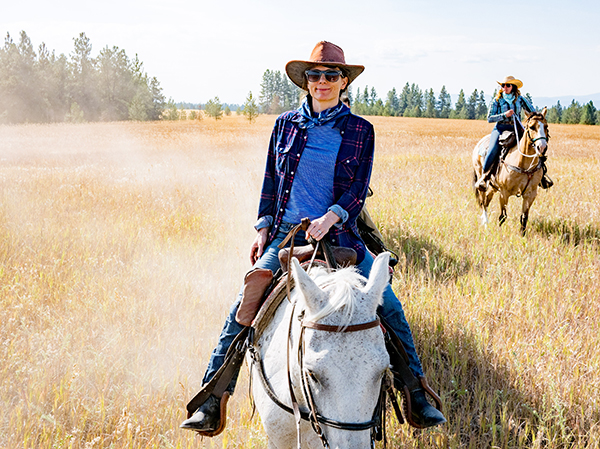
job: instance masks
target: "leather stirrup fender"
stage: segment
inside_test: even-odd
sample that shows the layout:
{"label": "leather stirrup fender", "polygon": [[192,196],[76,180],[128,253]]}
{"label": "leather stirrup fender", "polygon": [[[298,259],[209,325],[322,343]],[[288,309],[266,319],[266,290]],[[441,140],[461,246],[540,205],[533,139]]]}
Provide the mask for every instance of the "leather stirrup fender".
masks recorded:
{"label": "leather stirrup fender", "polygon": [[226,355],[224,363],[210,380],[200,390],[189,402],[186,407],[187,411],[187,417],[190,418],[195,412],[208,398],[211,394],[219,398],[226,394],[229,385],[234,376],[239,370],[243,362],[246,349],[246,340],[249,334],[250,328],[246,327],[238,335],[232,343]]}

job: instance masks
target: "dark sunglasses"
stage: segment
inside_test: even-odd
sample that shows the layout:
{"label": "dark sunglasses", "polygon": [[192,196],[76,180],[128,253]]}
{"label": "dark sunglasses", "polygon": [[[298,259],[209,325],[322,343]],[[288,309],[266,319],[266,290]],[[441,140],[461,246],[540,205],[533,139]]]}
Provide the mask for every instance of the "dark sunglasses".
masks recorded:
{"label": "dark sunglasses", "polygon": [[512,87],[514,85],[510,84],[501,84],[502,89],[503,88],[506,87],[510,87],[508,86]]}
{"label": "dark sunglasses", "polygon": [[333,83],[338,81],[342,75],[342,73],[338,71],[334,70],[328,70],[324,71],[311,69],[305,71],[306,78],[310,82],[317,82],[321,79],[321,75],[325,75],[325,79],[329,82]]}

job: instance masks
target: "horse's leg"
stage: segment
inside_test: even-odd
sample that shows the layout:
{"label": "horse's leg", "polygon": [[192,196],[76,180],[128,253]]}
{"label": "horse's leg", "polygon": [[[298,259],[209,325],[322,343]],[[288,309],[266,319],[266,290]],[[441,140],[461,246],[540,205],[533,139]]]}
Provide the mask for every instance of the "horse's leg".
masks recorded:
{"label": "horse's leg", "polygon": [[499,226],[502,226],[506,220],[507,216],[507,212],[506,210],[509,196],[503,191],[501,190],[500,192],[499,201],[501,212],[499,218]]}
{"label": "horse's leg", "polygon": [[521,234],[524,236],[526,232],[526,228],[528,220],[529,210],[535,199],[537,195],[537,186],[533,187],[529,186],[531,187],[527,190],[523,196],[522,213],[520,218],[521,230]]}
{"label": "horse's leg", "polygon": [[[487,209],[492,199],[494,194],[494,190],[490,189],[486,192],[483,192],[475,188],[474,191],[478,205],[482,209],[482,213],[480,218],[481,222],[481,225],[487,227],[489,222],[488,218]],[[477,164],[473,172],[473,184],[474,186],[480,176],[482,176],[481,169],[481,164]]]}
{"label": "horse's leg", "polygon": [[481,217],[482,225],[487,226],[488,222],[489,223],[487,210],[492,200],[495,193],[494,189],[489,189],[485,192],[478,191],[482,198],[481,205],[483,212]]}

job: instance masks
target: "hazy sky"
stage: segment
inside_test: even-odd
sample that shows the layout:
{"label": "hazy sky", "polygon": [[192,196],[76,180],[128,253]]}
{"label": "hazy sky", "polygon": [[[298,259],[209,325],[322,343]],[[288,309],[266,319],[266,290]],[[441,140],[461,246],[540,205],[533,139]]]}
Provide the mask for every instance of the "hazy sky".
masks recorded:
{"label": "hazy sky", "polygon": [[148,74],[158,77],[166,97],[179,101],[204,102],[215,96],[228,103],[242,103],[250,90],[258,96],[261,77],[266,69],[283,71],[286,62],[292,59],[307,59],[316,42],[328,39],[344,48],[347,62],[366,65],[366,70],[354,83],[355,87],[374,86],[382,99],[393,86],[400,90],[406,82],[416,83],[423,89],[433,88],[437,93],[443,84],[454,95],[462,88],[469,94],[476,88],[490,95],[504,76],[512,75],[524,81],[523,91],[542,97],[600,93],[600,1],[596,0],[492,2],[481,0],[361,0],[298,2],[275,0],[102,0],[52,0],[6,1],[0,9],[0,31],[11,35],[17,41],[20,30],[25,30],[36,48],[42,42],[58,53],[72,53],[74,37],[83,31],[91,39],[93,57],[105,46],[124,48],[130,58],[138,54]]}

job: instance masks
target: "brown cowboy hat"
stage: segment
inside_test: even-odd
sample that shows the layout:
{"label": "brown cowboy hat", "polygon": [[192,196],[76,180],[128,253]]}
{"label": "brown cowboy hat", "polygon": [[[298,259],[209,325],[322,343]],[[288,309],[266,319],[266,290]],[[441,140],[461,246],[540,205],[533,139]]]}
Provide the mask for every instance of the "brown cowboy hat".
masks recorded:
{"label": "brown cowboy hat", "polygon": [[514,85],[518,88],[520,89],[523,85],[522,81],[513,77],[514,76],[506,76],[503,81],[497,81],[497,83],[501,85],[504,84],[510,84]]}
{"label": "brown cowboy hat", "polygon": [[320,41],[314,48],[308,61],[296,60],[292,60],[286,64],[286,72],[293,83],[302,89],[307,90],[305,71],[311,67],[318,65],[337,67],[340,68],[348,79],[348,85],[365,70],[363,65],[350,65],[346,64],[343,50],[338,46],[332,43],[325,41]]}

